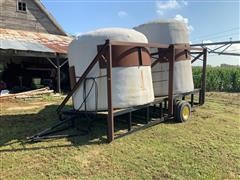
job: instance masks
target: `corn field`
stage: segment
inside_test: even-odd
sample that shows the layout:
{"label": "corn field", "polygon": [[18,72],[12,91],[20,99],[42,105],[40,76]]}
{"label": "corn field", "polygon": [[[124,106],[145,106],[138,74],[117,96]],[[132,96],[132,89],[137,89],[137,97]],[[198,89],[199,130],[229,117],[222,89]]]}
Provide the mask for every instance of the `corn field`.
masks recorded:
{"label": "corn field", "polygon": [[[207,66],[207,70],[206,89],[208,91],[220,91],[229,92],[240,92],[240,67],[238,66],[232,66],[224,65],[226,66],[215,67]],[[201,83],[201,75],[202,67],[193,67],[193,76],[195,88],[199,88]]]}

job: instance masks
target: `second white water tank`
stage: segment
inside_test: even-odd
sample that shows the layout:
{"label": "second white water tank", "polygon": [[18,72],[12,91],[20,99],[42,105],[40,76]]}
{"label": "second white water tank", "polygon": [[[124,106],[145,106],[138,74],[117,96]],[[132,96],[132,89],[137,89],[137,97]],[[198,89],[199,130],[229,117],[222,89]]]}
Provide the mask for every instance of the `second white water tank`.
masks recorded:
{"label": "second white water tank", "polygon": [[[168,45],[173,44],[189,44],[189,37],[187,28],[185,23],[179,21],[173,20],[166,20],[164,21],[155,21],[140,25],[134,28],[136,30],[144,34],[148,39],[149,43],[156,43]],[[184,60],[176,61],[174,67],[174,77],[173,81],[174,89],[174,93],[183,93],[192,91],[194,88],[192,72],[191,60],[187,59],[189,60]],[[168,85],[169,63],[159,63],[152,68],[152,72],[154,91],[155,96],[163,96],[168,94]]]}

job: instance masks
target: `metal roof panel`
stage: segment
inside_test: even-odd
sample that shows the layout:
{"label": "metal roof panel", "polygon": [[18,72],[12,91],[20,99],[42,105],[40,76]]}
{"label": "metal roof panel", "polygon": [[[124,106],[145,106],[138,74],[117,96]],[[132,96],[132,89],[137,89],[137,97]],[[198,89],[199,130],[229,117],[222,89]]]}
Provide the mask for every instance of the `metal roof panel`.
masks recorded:
{"label": "metal roof panel", "polygon": [[46,52],[54,53],[55,52],[51,49],[37,42],[30,42],[8,39],[0,39],[0,49],[5,49],[18,50],[29,51]]}
{"label": "metal roof panel", "polygon": [[44,33],[32,32],[25,31],[19,30],[6,29],[0,28],[0,49],[11,49],[27,51],[48,52],[54,53],[67,54],[68,45],[72,40],[72,38],[67,36],[63,36]]}

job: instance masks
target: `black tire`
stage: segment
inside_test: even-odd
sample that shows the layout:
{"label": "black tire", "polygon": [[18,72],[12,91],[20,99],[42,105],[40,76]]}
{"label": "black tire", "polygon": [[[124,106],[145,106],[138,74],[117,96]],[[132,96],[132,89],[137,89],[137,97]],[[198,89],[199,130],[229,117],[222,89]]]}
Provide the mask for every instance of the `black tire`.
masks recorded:
{"label": "black tire", "polygon": [[173,110],[173,114],[175,118],[176,115],[178,106],[181,101],[182,100],[176,100],[174,103]]}
{"label": "black tire", "polygon": [[178,101],[176,104],[175,112],[174,115],[177,122],[185,122],[189,120],[191,115],[191,105],[186,101]]}

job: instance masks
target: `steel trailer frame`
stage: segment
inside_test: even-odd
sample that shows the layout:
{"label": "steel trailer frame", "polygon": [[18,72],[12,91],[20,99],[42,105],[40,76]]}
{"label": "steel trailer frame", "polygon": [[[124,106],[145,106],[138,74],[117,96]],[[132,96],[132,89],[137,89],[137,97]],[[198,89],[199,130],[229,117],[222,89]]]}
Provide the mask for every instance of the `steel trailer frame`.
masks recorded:
{"label": "steel trailer frame", "polygon": [[[57,111],[60,120],[63,120],[63,117],[68,116],[75,116],[94,115],[98,117],[102,117],[107,119],[107,138],[108,142],[112,142],[115,138],[114,125],[114,118],[121,115],[125,114],[129,114],[128,123],[128,131],[132,131],[132,112],[142,109],[146,109],[146,122],[147,124],[151,123],[155,125],[165,120],[174,118],[174,101],[179,98],[185,99],[185,96],[191,95],[191,106],[196,104],[203,105],[205,101],[206,81],[207,48],[192,48],[192,47],[184,49],[187,57],[190,53],[194,58],[191,63],[193,63],[202,56],[203,66],[202,72],[201,83],[201,88],[193,91],[179,94],[173,94],[173,86],[174,68],[174,64],[176,61],[175,57],[177,49],[182,49],[182,44],[162,45],[163,44],[149,43],[148,44],[142,43],[135,43],[125,42],[106,40],[105,44],[101,46],[100,50],[79,79],[75,84],[72,89],[57,109]],[[164,62],[169,62],[169,71],[168,92],[168,96],[158,97],[155,98],[154,102],[139,106],[132,107],[121,109],[113,109],[112,98],[112,46],[131,46],[138,49],[139,58],[141,61],[141,52],[142,48],[155,49],[158,51],[155,53],[151,53],[151,58],[157,59],[152,63],[151,67],[153,67],[158,63],[162,63],[162,57],[165,56],[166,61]],[[87,77],[89,73],[96,64],[101,61],[107,64],[107,94],[108,110],[103,112],[77,111],[76,110],[64,111],[63,110],[66,104]],[[153,106],[154,108],[158,107],[160,110],[159,119],[149,122],[150,118],[150,113],[149,108]],[[44,134],[47,131],[43,131],[43,132],[31,137],[30,139],[35,139],[39,140],[44,138]],[[199,93],[199,102],[194,104],[194,94],[196,94]],[[107,59],[104,55],[107,51],[109,55]],[[167,53],[171,55],[166,56]],[[162,53],[160,53],[160,49]]]}

